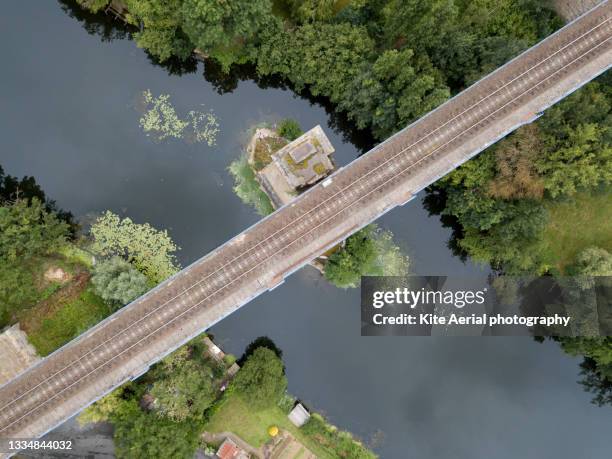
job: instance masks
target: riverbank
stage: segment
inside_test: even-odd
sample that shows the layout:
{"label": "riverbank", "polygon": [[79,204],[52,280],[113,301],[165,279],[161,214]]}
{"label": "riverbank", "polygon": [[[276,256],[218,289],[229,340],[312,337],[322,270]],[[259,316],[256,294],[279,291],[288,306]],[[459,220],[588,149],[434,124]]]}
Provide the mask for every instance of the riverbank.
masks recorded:
{"label": "riverbank", "polygon": [[[109,422],[114,426],[114,440],[118,457],[132,457],[136,447],[140,451],[146,451],[147,457],[191,458],[198,447],[208,453],[216,452],[227,438],[262,458],[301,457],[311,452],[322,459],[354,458],[373,459],[377,456],[350,434],[330,425],[318,414],[312,413],[302,426],[294,425],[288,416],[298,402],[286,392],[287,382],[281,357],[282,353],[267,338],[260,338],[248,346],[239,366],[205,335],[194,339],[158,363],[146,374],[132,382],[125,384],[85,410],[78,419],[81,424]],[[165,442],[170,434],[173,439],[171,443]],[[292,456],[286,456],[287,451],[293,451]]]}

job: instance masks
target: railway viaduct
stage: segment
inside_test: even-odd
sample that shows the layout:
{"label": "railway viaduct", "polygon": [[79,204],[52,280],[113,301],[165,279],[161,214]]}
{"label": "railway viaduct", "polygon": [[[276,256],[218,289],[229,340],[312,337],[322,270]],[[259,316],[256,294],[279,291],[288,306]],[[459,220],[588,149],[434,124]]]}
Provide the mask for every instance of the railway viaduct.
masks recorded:
{"label": "railway viaduct", "polygon": [[119,311],[0,388],[0,439],[40,437],[119,385],[144,373],[149,366],[260,294],[277,286],[287,276],[346,237],[395,207],[406,203],[421,190],[518,127],[534,120],[547,108],[612,66],[612,4],[607,0],[411,125],[407,127],[290,203],[246,230]]}

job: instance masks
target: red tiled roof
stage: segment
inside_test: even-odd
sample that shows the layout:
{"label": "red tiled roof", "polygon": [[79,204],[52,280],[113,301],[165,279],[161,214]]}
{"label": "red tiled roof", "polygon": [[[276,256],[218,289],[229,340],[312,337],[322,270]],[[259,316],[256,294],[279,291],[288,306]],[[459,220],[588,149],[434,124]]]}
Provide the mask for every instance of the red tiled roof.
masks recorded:
{"label": "red tiled roof", "polygon": [[230,439],[226,439],[222,444],[217,452],[217,456],[221,459],[232,459],[238,456],[240,450]]}

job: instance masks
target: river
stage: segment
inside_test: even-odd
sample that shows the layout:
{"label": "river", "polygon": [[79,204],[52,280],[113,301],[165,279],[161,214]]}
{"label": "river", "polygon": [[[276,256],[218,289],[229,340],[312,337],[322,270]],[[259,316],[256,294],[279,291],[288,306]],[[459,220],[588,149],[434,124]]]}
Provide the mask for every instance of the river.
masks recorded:
{"label": "river", "polygon": [[[182,249],[178,257],[185,266],[258,220],[258,216],[234,195],[227,165],[239,155],[250,125],[292,116],[306,129],[320,123],[336,149],[335,160],[343,165],[359,155],[368,138],[338,126],[340,118],[330,115],[324,107],[283,88],[263,87],[250,80],[239,81],[233,91],[221,94],[203,76],[203,63],[194,74],[170,75],[164,68],[154,65],[127,37],[103,40],[98,33],[87,34],[84,24],[69,16],[57,2],[4,1],[1,24],[0,121],[2,136],[0,163],[9,175],[33,175],[48,195],[83,220],[106,209],[167,230]],[[312,269],[306,268],[287,279],[283,285],[247,305],[211,329],[221,347],[239,356],[249,342],[262,334],[272,338],[283,351],[290,391],[312,408],[327,415],[331,422],[367,440],[381,437],[375,449],[384,458],[607,458],[612,447],[609,430],[612,413],[608,407],[596,408],[578,383],[579,359],[567,357],[554,342],[541,344],[522,338],[366,338],[360,336],[359,290],[340,290],[329,285]],[[410,255],[413,273],[468,276],[488,269],[456,258],[446,246],[451,232],[423,208],[422,196],[382,218],[378,224],[392,231],[401,247]],[[221,128],[215,147],[175,140],[155,143],[138,126],[137,97],[147,88],[154,94],[169,94],[179,113],[205,106],[214,110]]]}

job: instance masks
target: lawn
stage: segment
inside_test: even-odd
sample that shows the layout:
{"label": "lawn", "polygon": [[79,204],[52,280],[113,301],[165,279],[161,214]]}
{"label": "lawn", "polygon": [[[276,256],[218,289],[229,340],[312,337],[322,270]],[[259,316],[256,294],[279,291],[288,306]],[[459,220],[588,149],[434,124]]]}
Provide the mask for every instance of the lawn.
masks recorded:
{"label": "lawn", "polygon": [[299,441],[320,458],[333,458],[338,457],[325,449],[304,434],[290,422],[286,414],[278,407],[255,412],[237,395],[229,395],[205,426],[206,431],[214,433],[229,431],[234,433],[253,446],[259,448],[270,439],[267,430],[270,426],[275,425],[290,432]]}
{"label": "lawn", "polygon": [[26,332],[30,341],[40,355],[45,356],[51,353],[106,317],[111,313],[110,309],[100,298],[87,288],[77,294],[68,301],[64,302],[64,298],[59,295],[56,303],[52,295],[47,301],[26,311],[21,319],[22,327]]}
{"label": "lawn", "polygon": [[597,246],[612,252],[612,199],[610,199],[610,189],[605,189],[595,193],[580,193],[571,199],[566,201],[549,203],[548,207],[549,221],[544,233],[544,260],[546,264],[555,268],[563,273],[566,267],[574,263],[577,254],[588,247]]}

